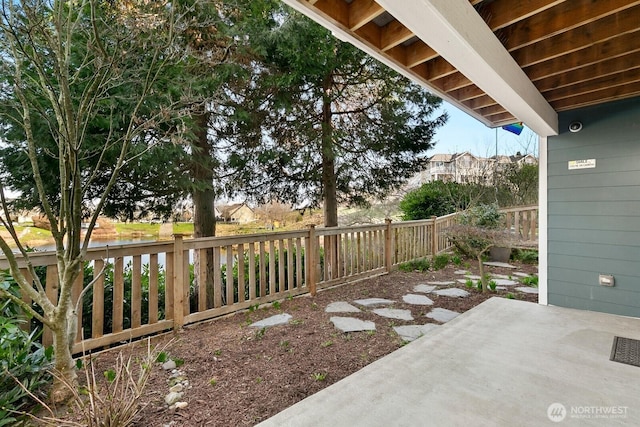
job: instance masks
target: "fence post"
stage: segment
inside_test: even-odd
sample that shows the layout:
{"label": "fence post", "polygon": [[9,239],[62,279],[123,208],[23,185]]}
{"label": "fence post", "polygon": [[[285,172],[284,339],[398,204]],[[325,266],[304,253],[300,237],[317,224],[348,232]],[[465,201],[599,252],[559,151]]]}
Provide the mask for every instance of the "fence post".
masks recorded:
{"label": "fence post", "polygon": [[174,331],[182,328],[184,321],[184,283],[183,242],[183,235],[179,234],[174,234],[174,249],[173,258],[174,262],[173,281],[173,311]]}
{"label": "fence post", "polygon": [[431,251],[431,255],[434,256],[438,253],[438,238],[439,238],[437,229],[436,224],[437,216],[433,216],[431,217],[432,223],[432,234]]}
{"label": "fence post", "polygon": [[316,254],[315,241],[316,237],[315,230],[315,225],[311,224],[309,227],[309,233],[307,238],[305,242],[306,250],[305,260],[307,276],[307,285],[309,292],[312,296],[316,296]]}
{"label": "fence post", "polygon": [[391,272],[392,266],[392,227],[391,229],[392,220],[386,217],[385,221],[386,225],[385,234],[384,259],[385,265],[385,269],[387,273]]}

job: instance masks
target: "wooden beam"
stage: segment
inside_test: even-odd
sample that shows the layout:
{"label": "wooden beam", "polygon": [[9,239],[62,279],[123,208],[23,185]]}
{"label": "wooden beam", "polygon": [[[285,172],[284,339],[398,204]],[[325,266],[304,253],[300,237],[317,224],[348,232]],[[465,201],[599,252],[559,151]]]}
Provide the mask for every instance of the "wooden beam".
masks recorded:
{"label": "wooden beam", "polygon": [[412,32],[399,22],[396,20],[390,22],[382,28],[381,39],[381,50],[385,51],[399,45],[404,42],[408,40],[414,36],[413,32]]}
{"label": "wooden beam", "polygon": [[378,50],[380,47],[381,28],[372,22],[369,22],[358,29],[355,33],[360,37],[369,43]]}
{"label": "wooden beam", "polygon": [[437,58],[440,55],[430,47],[422,41],[419,40],[406,47],[406,64],[407,68],[412,68],[416,66],[429,60]]}
{"label": "wooden beam", "polygon": [[622,72],[605,76],[560,88],[548,90],[543,92],[546,98],[551,102],[559,100],[597,92],[620,86],[625,86],[640,82],[640,67]]}
{"label": "wooden beam", "polygon": [[529,48],[524,48],[511,53],[517,63],[524,67],[567,54],[609,39],[613,39],[624,33],[637,31],[639,26],[640,5],[627,11],[608,16],[600,20],[566,32],[539,42]]}
{"label": "wooden beam", "polygon": [[622,56],[609,59],[572,70],[545,78],[535,82],[536,86],[542,92],[565,87],[619,73],[640,68],[640,51],[636,51]]}
{"label": "wooden beam", "polygon": [[458,100],[463,101],[476,98],[485,95],[483,91],[473,84],[469,84],[471,85],[454,90],[448,92],[449,95]]}
{"label": "wooden beam", "polygon": [[495,105],[499,105],[494,99],[487,95],[486,95],[466,101],[460,102],[468,108],[475,111],[479,109]]}
{"label": "wooden beam", "polygon": [[496,123],[503,123],[505,122],[510,123],[514,123],[519,121],[511,114],[507,112],[503,112],[505,113],[500,113],[491,115],[487,117],[491,122]]}
{"label": "wooden beam", "polygon": [[551,105],[559,111],[563,111],[593,105],[600,104],[604,102],[635,97],[640,95],[640,82],[622,85],[611,88],[605,88],[598,91],[580,95],[551,102]]}
{"label": "wooden beam", "polygon": [[536,81],[553,75],[560,74],[586,66],[591,65],[610,58],[615,58],[627,53],[640,51],[640,32],[633,32],[620,35],[619,37],[589,46],[569,54],[529,66],[524,68],[524,70],[531,80]]}
{"label": "wooden beam", "polygon": [[502,105],[497,104],[491,106],[477,109],[476,111],[483,116],[487,117],[493,114],[502,113],[507,111],[501,106]]}
{"label": "wooden beam", "polygon": [[385,12],[383,8],[373,0],[354,0],[349,6],[349,27],[353,32],[373,20]]}
{"label": "wooden beam", "polygon": [[474,84],[470,80],[460,73],[455,73],[449,76],[433,81],[434,82],[441,82],[437,85],[442,88],[445,92],[449,93],[465,87],[473,85]]}
{"label": "wooden beam", "polygon": [[320,11],[342,25],[347,28],[349,27],[349,4],[341,0],[317,0],[314,6]]}
{"label": "wooden beam", "polygon": [[[572,34],[576,35],[582,32],[584,37],[588,31],[594,39],[603,39],[596,34],[600,31],[596,27],[610,25],[613,29],[617,27],[616,20],[625,15],[638,26],[638,18],[637,9],[632,7],[639,5],[640,0],[572,0],[561,3],[557,6],[508,27],[504,29],[503,34],[506,38],[505,48],[510,51],[545,40],[578,28],[583,27]],[[584,27],[589,24],[595,24],[604,18],[616,16],[605,23]]]}
{"label": "wooden beam", "polygon": [[378,0],[378,3],[428,45],[441,54],[443,58],[473,82],[490,97],[500,104],[539,135],[545,136],[558,134],[558,121],[557,114],[497,39],[467,0],[405,0],[401,2],[390,0]]}
{"label": "wooden beam", "polygon": [[540,13],[565,1],[566,0],[535,0],[523,1],[503,0],[498,0],[486,5],[481,5],[478,11],[490,28],[494,31],[508,26]]}

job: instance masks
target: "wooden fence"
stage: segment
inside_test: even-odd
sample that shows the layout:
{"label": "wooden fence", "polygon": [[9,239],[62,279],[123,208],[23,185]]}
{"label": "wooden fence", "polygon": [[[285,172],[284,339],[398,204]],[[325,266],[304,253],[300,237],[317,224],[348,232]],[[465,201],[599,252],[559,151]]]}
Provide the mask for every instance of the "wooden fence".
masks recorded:
{"label": "wooden fence", "polygon": [[[291,296],[315,292],[319,289],[389,272],[398,264],[442,252],[450,247],[443,231],[455,221],[456,213],[442,217],[423,220],[348,227],[318,228],[312,226],[306,230],[223,237],[188,239],[176,235],[173,241],[89,248],[85,269],[73,287],[73,300],[77,301],[85,285],[106,266],[105,272],[84,296],[79,308],[78,336],[73,351],[78,353],[125,342],[137,338],[169,330]],[[47,295],[53,301],[57,300],[58,280],[55,252],[30,253],[30,259],[40,277],[44,279]],[[505,226],[524,239],[531,240],[535,237],[536,207],[506,209]],[[42,337],[45,345],[52,343],[51,333],[46,327]],[[7,260],[0,258],[0,269],[8,269]],[[27,272],[25,261],[20,259],[23,274]],[[83,313],[83,307],[92,309]]]}

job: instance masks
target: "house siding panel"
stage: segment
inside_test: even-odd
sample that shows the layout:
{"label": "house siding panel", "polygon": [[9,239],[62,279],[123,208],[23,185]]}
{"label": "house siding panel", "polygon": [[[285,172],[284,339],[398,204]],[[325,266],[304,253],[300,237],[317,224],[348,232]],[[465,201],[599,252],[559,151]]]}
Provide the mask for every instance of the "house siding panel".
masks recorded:
{"label": "house siding panel", "polygon": [[[549,138],[547,147],[548,209],[548,304],[640,317],[640,98],[560,113],[559,118],[561,134]],[[596,159],[596,168],[569,171],[568,160]],[[603,287],[598,284],[598,274],[612,274],[615,278],[615,287]],[[581,121],[584,128],[578,133],[567,132],[568,124],[575,120]]]}

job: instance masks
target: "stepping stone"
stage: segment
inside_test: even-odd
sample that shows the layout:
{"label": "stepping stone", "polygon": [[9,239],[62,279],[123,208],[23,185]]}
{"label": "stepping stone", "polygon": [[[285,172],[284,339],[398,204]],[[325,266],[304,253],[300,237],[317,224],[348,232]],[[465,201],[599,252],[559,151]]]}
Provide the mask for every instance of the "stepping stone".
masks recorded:
{"label": "stepping stone", "polygon": [[396,302],[391,300],[380,298],[371,298],[367,299],[363,299],[354,301],[356,304],[368,307],[375,306],[384,305],[388,305],[393,303]]}
{"label": "stepping stone", "polygon": [[380,309],[376,309],[372,312],[383,317],[401,320],[409,321],[414,320],[410,310],[384,308]]}
{"label": "stepping stone", "polygon": [[442,323],[446,323],[461,314],[460,313],[453,311],[441,308],[435,308],[429,312],[426,316]]}
{"label": "stepping stone", "polygon": [[287,324],[292,318],[291,314],[284,313],[269,317],[254,323],[250,325],[250,327],[263,328]]}
{"label": "stepping stone", "polygon": [[436,289],[435,282],[431,285],[420,284],[415,286],[414,285],[413,292],[430,293]]}
{"label": "stepping stone", "polygon": [[511,280],[507,279],[495,279],[494,282],[496,282],[497,285],[502,286],[512,286],[520,284],[518,281]]}
{"label": "stepping stone", "polygon": [[481,276],[477,275],[468,275],[464,277],[470,279],[474,280],[478,280],[481,279]]}
{"label": "stepping stone", "polygon": [[490,276],[492,277],[490,278],[495,279],[510,279],[510,276],[501,274],[494,274]]}
{"label": "stepping stone", "polygon": [[538,288],[528,287],[518,287],[514,289],[524,293],[534,294],[538,294]]}
{"label": "stepping stone", "polygon": [[359,319],[348,317],[331,317],[330,320],[338,330],[339,329],[343,332],[376,331],[375,323],[370,321],[364,321]]}
{"label": "stepping stone", "polygon": [[347,302],[341,301],[331,303],[325,308],[325,312],[331,313],[338,312],[361,312],[361,310]]}
{"label": "stepping stone", "polygon": [[394,326],[393,328],[396,333],[405,341],[413,341],[418,338],[439,326],[432,323],[428,323],[424,325],[412,325]]}
{"label": "stepping stone", "polygon": [[[429,285],[444,286],[446,286],[451,285],[455,283],[454,281],[431,281],[426,283]],[[424,286],[422,285],[417,285],[420,286]]]}
{"label": "stepping stone", "polygon": [[454,274],[460,274],[465,275],[470,273],[469,271],[465,270],[458,270],[454,271]]}
{"label": "stepping stone", "polygon": [[521,272],[514,272],[513,275],[521,277],[530,277],[531,275],[527,273]]}
{"label": "stepping stone", "polygon": [[508,288],[504,286],[496,286],[496,288],[494,289],[499,290],[507,290]]}
{"label": "stepping stone", "polygon": [[436,294],[441,296],[456,297],[462,297],[460,298],[468,297],[470,294],[466,291],[462,289],[456,288],[449,288],[447,289],[441,289],[434,292]]}
{"label": "stepping stone", "polygon": [[498,267],[507,268],[516,269],[517,267],[507,263],[499,262],[484,262],[484,265]]}
{"label": "stepping stone", "polygon": [[[471,279],[457,279],[457,282],[462,284],[466,284],[467,282],[467,280],[473,280]],[[475,286],[475,282],[474,280],[474,284]]]}
{"label": "stepping stone", "polygon": [[414,305],[433,305],[433,301],[429,298],[423,295],[409,294],[403,296],[403,301],[406,303]]}

